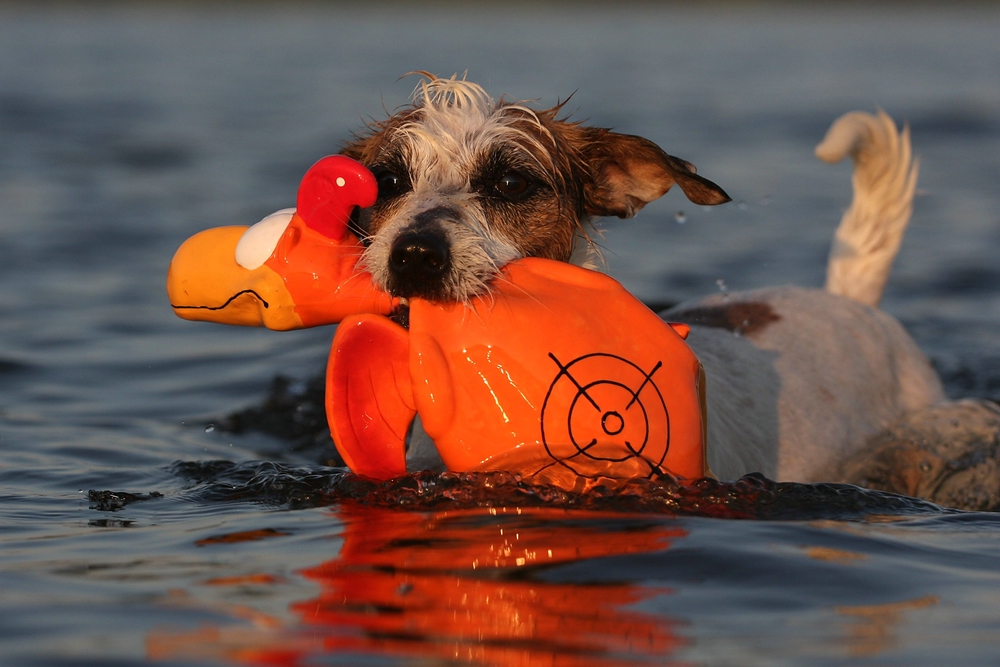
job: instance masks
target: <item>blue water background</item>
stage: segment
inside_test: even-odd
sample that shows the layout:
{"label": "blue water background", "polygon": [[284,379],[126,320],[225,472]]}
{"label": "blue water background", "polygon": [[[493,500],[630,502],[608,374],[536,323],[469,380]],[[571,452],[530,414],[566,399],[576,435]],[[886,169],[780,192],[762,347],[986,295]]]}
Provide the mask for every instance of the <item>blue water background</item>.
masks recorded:
{"label": "blue water background", "polygon": [[[574,95],[567,107],[579,119],[648,137],[728,189],[734,204],[703,210],[673,191],[630,221],[609,223],[605,243],[612,273],[643,299],[670,302],[715,291],[785,283],[820,286],[832,231],[850,198],[848,165],[827,166],[811,155],[828,124],[843,111],[881,107],[910,126],[921,162],[921,194],[882,306],[902,319],[944,374],[951,394],[1000,398],[1000,38],[1000,9],[996,5],[834,6],[687,4],[338,5],[0,4],[0,663],[30,665],[139,664],[160,657],[178,662],[250,660],[237,649],[255,644],[290,647],[324,634],[357,638],[349,648],[305,649],[300,664],[668,664],[995,664],[1000,654],[1000,519],[989,514],[926,515],[898,520],[765,522],[659,516],[626,520],[585,517],[568,534],[584,546],[662,532],[673,536],[640,553],[592,552],[550,567],[498,568],[496,598],[511,581],[527,582],[534,599],[554,599],[569,584],[584,620],[593,622],[590,644],[576,637],[565,614],[516,599],[512,606],[536,632],[484,646],[483,634],[416,632],[406,642],[371,629],[387,610],[369,601],[321,632],[292,610],[332,586],[303,573],[337,559],[352,522],[336,508],[300,509],[248,500],[215,500],[170,466],[176,461],[270,461],[317,470],[318,462],[263,434],[235,436],[205,426],[260,399],[278,372],[303,380],[321,370],[332,330],[283,333],[182,322],[171,314],[162,285],[169,259],[183,239],[205,227],[253,222],[293,203],[297,182],[310,163],[334,150],[365,122],[405,102],[416,80],[399,76],[418,68],[443,75],[465,72],[492,92],[549,106]],[[483,513],[477,526],[512,526],[539,543],[562,536],[551,516],[529,525]],[[164,495],[110,512],[88,501],[89,489]],[[443,563],[442,581],[466,585],[478,578]],[[433,608],[464,614],[442,595]]]}

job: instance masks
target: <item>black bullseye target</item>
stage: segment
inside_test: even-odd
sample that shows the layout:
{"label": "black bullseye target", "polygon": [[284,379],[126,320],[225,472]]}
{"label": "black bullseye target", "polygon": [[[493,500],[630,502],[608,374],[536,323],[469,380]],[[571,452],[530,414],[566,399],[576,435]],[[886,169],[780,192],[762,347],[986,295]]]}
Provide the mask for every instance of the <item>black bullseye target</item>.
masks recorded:
{"label": "black bullseye target", "polygon": [[550,357],[559,369],[550,385],[541,410],[542,443],[553,461],[568,468],[579,475],[614,474],[615,466],[633,460],[641,461],[650,474],[658,471],[666,457],[669,446],[669,417],[665,402],[654,377],[662,365],[660,361],[647,371],[628,359],[613,354],[594,353],[578,357],[565,364],[550,352]]}

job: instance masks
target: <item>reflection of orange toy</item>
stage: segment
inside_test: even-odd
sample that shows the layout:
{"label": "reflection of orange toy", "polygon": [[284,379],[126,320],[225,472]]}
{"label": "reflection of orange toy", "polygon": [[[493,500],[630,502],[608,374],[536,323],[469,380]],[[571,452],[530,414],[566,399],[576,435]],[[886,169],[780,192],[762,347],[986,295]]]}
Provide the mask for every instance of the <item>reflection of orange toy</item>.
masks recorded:
{"label": "reflection of orange toy", "polygon": [[[664,615],[635,609],[637,603],[672,592],[667,588],[627,582],[580,583],[580,574],[561,582],[540,575],[554,566],[622,555],[661,552],[687,533],[667,520],[552,509],[505,509],[453,511],[428,513],[404,512],[348,504],[334,510],[344,527],[343,544],[336,558],[300,573],[321,588],[316,596],[290,604],[295,619],[289,623],[242,608],[230,610],[231,614],[252,619],[256,627],[209,627],[187,632],[154,631],[147,640],[149,659],[222,659],[245,664],[294,666],[324,662],[324,656],[392,656],[500,666],[572,665],[606,667],[632,661],[671,664],[670,656],[686,644],[675,633],[676,621]],[[260,586],[281,587],[283,578],[259,574]],[[230,583],[212,579],[212,586],[247,586],[245,579]]]}
{"label": "reflection of orange toy", "polygon": [[705,476],[702,387],[699,362],[681,338],[688,332],[684,325],[669,326],[625,291],[617,282],[599,273],[548,260],[526,259],[507,265],[491,293],[468,304],[437,304],[414,298],[410,304],[409,331],[378,315],[365,315],[345,320],[335,336],[327,375],[327,409],[335,443],[353,471],[379,479],[405,474],[405,434],[416,412],[450,470],[510,470],[556,482],[576,475],[622,477],[650,476],[664,471],[686,480]]}
{"label": "reflection of orange toy", "polygon": [[364,312],[389,312],[391,299],[371,285],[370,276],[356,268],[363,247],[347,226],[353,208],[373,205],[378,189],[373,175],[359,163],[342,156],[329,156],[316,163],[304,176],[299,189],[296,209],[276,213],[250,228],[237,226],[208,229],[188,239],[174,255],[167,278],[168,296],[176,314],[186,319],[255,326],[284,330],[336,323],[348,315]]}
{"label": "reflection of orange toy", "polygon": [[704,378],[697,359],[684,342],[686,325],[667,325],[613,280],[601,274],[547,259],[521,259],[505,267],[489,294],[465,303],[442,304],[411,299],[408,331],[384,317],[394,302],[372,286],[369,275],[356,269],[363,245],[347,229],[352,209],[372,205],[378,192],[373,176],[361,165],[339,155],[322,159],[307,172],[299,188],[297,210],[277,213],[252,227],[217,228],[197,234],[182,245],[171,264],[167,285],[174,311],[183,318],[288,329],[340,322],[327,369],[327,413],[335,443],[353,472],[381,479],[406,474],[405,438],[416,413],[450,470],[506,470],[534,476],[537,480],[571,487],[580,476],[647,477],[666,472],[684,480],[705,476]]}
{"label": "reflection of orange toy", "polygon": [[[617,655],[664,656],[682,646],[667,624],[625,608],[669,589],[621,585],[542,582],[529,575],[535,568],[632,553],[647,553],[668,548],[671,539],[685,536],[685,530],[657,523],[610,530],[595,528],[602,515],[558,510],[507,510],[505,516],[487,519],[480,510],[428,514],[395,512],[354,506],[338,510],[347,525],[344,544],[337,559],[302,573],[324,586],[320,599],[292,605],[303,622],[323,626],[362,626],[369,635],[402,639],[399,649],[418,640],[461,646],[470,662],[505,665],[606,664],[601,657]],[[373,616],[369,609],[394,610]],[[630,520],[617,516],[623,527]]]}

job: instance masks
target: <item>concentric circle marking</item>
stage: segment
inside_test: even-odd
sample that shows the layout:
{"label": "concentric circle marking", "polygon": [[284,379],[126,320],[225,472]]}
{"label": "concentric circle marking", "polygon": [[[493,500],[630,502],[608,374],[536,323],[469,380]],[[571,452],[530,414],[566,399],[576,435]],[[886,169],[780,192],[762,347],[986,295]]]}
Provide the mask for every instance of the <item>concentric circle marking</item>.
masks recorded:
{"label": "concentric circle marking", "polygon": [[[669,449],[669,415],[662,395],[653,377],[662,365],[661,361],[648,371],[624,357],[605,353],[594,353],[581,356],[564,364],[551,352],[550,357],[559,368],[549,387],[541,412],[541,440],[552,460],[582,476],[599,469],[601,474],[613,474],[615,465],[637,459],[643,462],[651,474],[659,470]],[[595,466],[594,462],[605,462],[605,466]]]}

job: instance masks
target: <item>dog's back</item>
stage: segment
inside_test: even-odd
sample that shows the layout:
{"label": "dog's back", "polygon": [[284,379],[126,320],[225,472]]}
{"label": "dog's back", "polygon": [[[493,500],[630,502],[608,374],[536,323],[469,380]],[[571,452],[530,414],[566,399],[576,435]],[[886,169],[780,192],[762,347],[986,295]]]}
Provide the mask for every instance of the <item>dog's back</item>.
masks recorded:
{"label": "dog's back", "polygon": [[665,318],[694,324],[688,340],[705,366],[708,379],[709,460],[715,475],[727,480],[755,470],[782,480],[817,481],[827,479],[840,461],[865,443],[866,439],[908,411],[922,408],[944,399],[940,381],[922,353],[894,318],[876,309],[911,212],[917,173],[911,154],[908,131],[898,132],[889,116],[853,112],[836,120],[816,153],[830,163],[850,155],[854,162],[854,200],[838,228],[829,261],[826,291],[784,287],[715,296],[683,304],[663,314]]}

